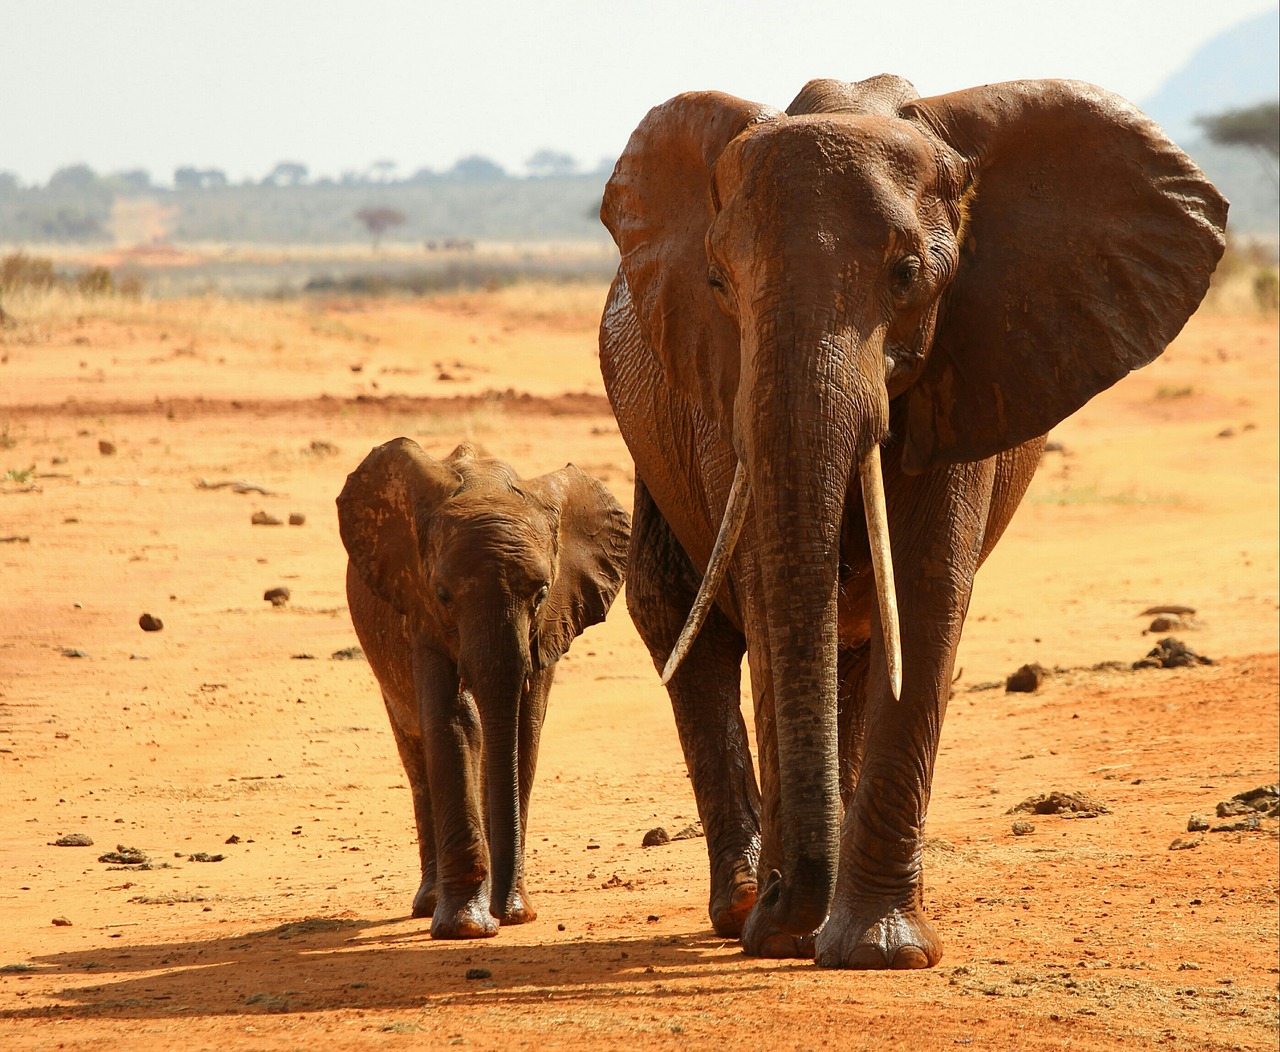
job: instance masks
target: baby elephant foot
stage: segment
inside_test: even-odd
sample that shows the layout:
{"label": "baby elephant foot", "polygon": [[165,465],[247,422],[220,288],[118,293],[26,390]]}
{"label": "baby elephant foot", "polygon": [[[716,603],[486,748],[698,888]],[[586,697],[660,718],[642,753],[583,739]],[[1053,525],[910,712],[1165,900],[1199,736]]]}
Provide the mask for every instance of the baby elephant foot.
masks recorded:
{"label": "baby elephant foot", "polygon": [[498,933],[499,921],[490,914],[487,886],[482,886],[465,893],[441,892],[433,913],[430,932],[433,939],[460,939],[492,937]]}
{"label": "baby elephant foot", "polygon": [[850,906],[837,904],[817,938],[815,960],[820,967],[870,970],[926,968],[935,966],[942,958],[942,944],[934,929],[924,917],[919,898],[916,894],[905,904],[860,901]]}

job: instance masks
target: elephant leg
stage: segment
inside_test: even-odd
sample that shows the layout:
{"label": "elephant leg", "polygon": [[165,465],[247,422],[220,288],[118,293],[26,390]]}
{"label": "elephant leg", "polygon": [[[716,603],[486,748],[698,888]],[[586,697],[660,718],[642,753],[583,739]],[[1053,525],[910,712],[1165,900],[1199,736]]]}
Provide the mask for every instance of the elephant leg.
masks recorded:
{"label": "elephant leg", "polygon": [[[436,905],[436,882],[435,835],[426,757],[421,736],[411,734],[400,728],[393,715],[391,725],[397,748],[409,781],[413,803],[420,862],[420,885],[412,902],[412,916],[418,918],[432,916]],[[392,703],[387,701],[388,710],[393,711]]]}
{"label": "elephant leg", "polygon": [[414,654],[414,678],[427,747],[427,765],[436,852],[436,898],[431,927],[432,938],[475,938],[496,935],[499,923],[490,913],[489,851],[484,832],[482,734],[476,702],[469,692],[459,688],[456,670],[446,658],[423,647]]}
{"label": "elephant leg", "polygon": [[817,939],[816,960],[822,966],[852,968],[909,968],[934,966],[942,956],[942,943],[923,913],[923,832],[938,741],[947,704],[955,654],[980,554],[994,476],[994,460],[953,466],[911,481],[900,480],[889,504],[902,618],[903,683],[901,699],[893,701],[876,614],[868,670],[864,758],[842,824],[840,863],[832,910]]}
{"label": "elephant leg", "polygon": [[[759,849],[760,803],[741,706],[741,663],[745,648],[743,636],[715,606],[668,686],[675,720],[706,839],[710,866],[709,914],[714,930],[723,937],[738,937],[756,898]],[[627,586],[628,610],[658,669],[665,664],[695,597],[699,581],[697,573],[640,479],[636,484]]]}

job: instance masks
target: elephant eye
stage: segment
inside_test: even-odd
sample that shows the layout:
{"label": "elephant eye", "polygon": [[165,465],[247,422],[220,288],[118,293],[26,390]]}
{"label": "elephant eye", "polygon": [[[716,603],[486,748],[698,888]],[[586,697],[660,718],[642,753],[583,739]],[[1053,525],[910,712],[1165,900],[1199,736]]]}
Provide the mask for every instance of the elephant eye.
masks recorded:
{"label": "elephant eye", "polygon": [[902,259],[895,264],[890,276],[890,290],[896,298],[904,298],[911,292],[919,276],[921,269],[920,260],[914,256],[909,256]]}
{"label": "elephant eye", "polygon": [[725,281],[723,274],[717,266],[711,266],[708,271],[707,280],[709,286],[718,291],[724,292],[726,288]]}
{"label": "elephant eye", "polygon": [[543,584],[536,594],[534,600],[534,607],[537,608],[545,601],[549,593],[549,587],[547,584]]}
{"label": "elephant eye", "polygon": [[448,589],[442,585],[436,586],[436,596],[443,606],[448,606],[452,601],[452,596]]}

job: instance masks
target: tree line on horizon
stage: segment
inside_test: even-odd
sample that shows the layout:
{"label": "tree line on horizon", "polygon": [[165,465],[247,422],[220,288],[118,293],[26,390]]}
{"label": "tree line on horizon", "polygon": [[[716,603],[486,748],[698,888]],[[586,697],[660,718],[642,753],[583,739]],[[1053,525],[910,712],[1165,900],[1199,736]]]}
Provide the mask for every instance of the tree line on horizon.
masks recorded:
{"label": "tree line on horizon", "polygon": [[297,160],[281,160],[265,176],[233,182],[221,167],[178,166],[173,172],[172,186],[154,182],[149,171],[141,167],[101,175],[85,162],[68,165],[56,170],[44,185],[34,184],[25,187],[16,173],[0,170],[0,192],[23,190],[82,193],[100,190],[123,194],[192,190],[216,190],[234,186],[285,188],[312,187],[378,187],[398,185],[423,185],[439,182],[480,183],[527,179],[550,179],[597,175],[607,178],[613,168],[614,159],[604,158],[594,168],[586,169],[571,154],[543,147],[525,160],[525,175],[513,174],[495,161],[479,153],[466,155],[441,172],[424,166],[405,176],[397,177],[397,163],[383,158],[361,170],[350,169],[337,176],[312,177],[309,166]]}

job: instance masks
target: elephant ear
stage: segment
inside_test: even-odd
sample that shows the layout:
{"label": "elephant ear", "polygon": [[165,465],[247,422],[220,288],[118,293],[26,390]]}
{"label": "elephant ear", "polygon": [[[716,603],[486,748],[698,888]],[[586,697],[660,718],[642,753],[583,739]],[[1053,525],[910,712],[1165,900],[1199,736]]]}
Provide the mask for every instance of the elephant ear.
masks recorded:
{"label": "elephant ear", "polygon": [[749,125],[780,116],[778,110],[718,92],[684,93],[652,109],[632,134],[605,189],[600,216],[620,249],[620,265],[643,333],[662,366],[669,386],[693,394],[708,418],[726,428],[730,422],[737,377],[725,365],[736,367],[738,338],[734,325],[720,310],[709,287],[705,237],[715,214],[711,189],[711,170],[724,148]]}
{"label": "elephant ear", "polygon": [[429,611],[420,543],[426,522],[438,506],[462,486],[462,478],[453,468],[430,457],[411,439],[400,437],[374,448],[351,474],[337,500],[340,536],[354,566],[368,589],[403,615],[418,620]]}
{"label": "elephant ear", "polygon": [[925,127],[959,154],[970,180],[958,271],[942,305],[930,358],[910,394],[903,467],[912,474],[940,464],[981,459],[1045,433],[1096,394],[1159,355],[1200,303],[1223,248],[1227,203],[1191,160],[1148,118],[1120,97],[1083,82],[1027,81],[992,85],[906,103],[900,115]]}
{"label": "elephant ear", "polygon": [[602,621],[624,581],[631,519],[602,483],[569,463],[564,469],[518,483],[515,489],[539,503],[547,512],[557,546],[556,567],[549,593],[540,610],[532,656],[540,669],[553,665],[585,628]]}

